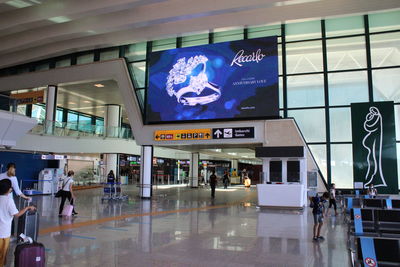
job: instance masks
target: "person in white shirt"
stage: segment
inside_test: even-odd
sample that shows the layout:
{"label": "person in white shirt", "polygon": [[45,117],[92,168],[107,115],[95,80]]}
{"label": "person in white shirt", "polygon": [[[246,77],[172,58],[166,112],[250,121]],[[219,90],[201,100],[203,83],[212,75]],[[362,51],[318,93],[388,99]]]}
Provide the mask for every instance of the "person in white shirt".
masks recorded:
{"label": "person in white shirt", "polygon": [[[20,189],[18,184],[18,180],[16,176],[16,164],[14,163],[8,163],[7,166],[7,171],[3,173],[0,174],[0,181],[5,179],[9,179],[11,181],[13,190],[16,195],[28,201],[29,203],[32,199],[31,198],[23,194]],[[11,230],[12,235],[14,235],[15,228],[13,223],[10,228]],[[13,200],[13,193],[9,193],[8,197]]]}
{"label": "person in white shirt", "polygon": [[[73,206],[75,197],[72,186],[74,181],[73,179],[74,173],[71,169],[71,171],[68,171],[68,173],[67,177],[64,177],[63,180],[61,187],[61,201],[59,209],[59,217],[62,217],[62,213],[66,199],[68,198],[68,201],[69,199],[71,206],[72,204]],[[75,215],[79,214],[77,213],[74,208],[72,214]]]}
{"label": "person in white shirt", "polygon": [[18,211],[15,205],[13,198],[10,198],[9,195],[12,195],[12,182],[8,179],[2,179],[0,182],[0,267],[4,266],[6,263],[6,256],[8,252],[11,234],[11,226],[14,216],[18,217],[24,214],[28,210],[34,210],[37,209],[33,206],[29,206],[25,208],[20,211]]}
{"label": "person in white shirt", "polygon": [[[18,180],[16,176],[16,164],[14,163],[8,163],[7,166],[7,171],[3,173],[0,174],[0,180],[7,179],[9,179],[10,180],[12,184],[12,188],[15,194],[20,197],[26,200],[31,201],[31,198],[23,194],[19,187],[18,182]],[[9,194],[9,198],[13,198],[13,194]]]}

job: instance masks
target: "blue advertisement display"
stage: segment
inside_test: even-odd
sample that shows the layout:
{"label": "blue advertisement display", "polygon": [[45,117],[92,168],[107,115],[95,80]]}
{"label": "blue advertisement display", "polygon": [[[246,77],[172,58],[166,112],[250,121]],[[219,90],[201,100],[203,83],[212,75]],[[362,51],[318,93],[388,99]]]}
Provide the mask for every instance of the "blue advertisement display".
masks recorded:
{"label": "blue advertisement display", "polygon": [[279,117],[277,36],[270,37],[221,43],[156,52],[151,53],[149,65],[149,84],[146,97],[146,123],[150,124],[172,122],[181,122],[205,120],[250,119],[258,119],[275,118]]}

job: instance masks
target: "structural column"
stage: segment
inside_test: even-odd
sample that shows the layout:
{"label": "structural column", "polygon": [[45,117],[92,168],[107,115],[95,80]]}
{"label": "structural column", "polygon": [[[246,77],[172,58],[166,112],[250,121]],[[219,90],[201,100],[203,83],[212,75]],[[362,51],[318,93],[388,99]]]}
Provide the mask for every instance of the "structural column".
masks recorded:
{"label": "structural column", "polygon": [[148,146],[146,145],[141,147],[141,154],[140,175],[140,197],[145,198],[151,198],[152,194],[152,173],[153,151],[153,146]]}
{"label": "structural column", "polygon": [[198,172],[199,162],[199,153],[193,153],[191,154],[190,163],[190,168],[189,172],[190,186],[194,188],[197,188],[198,186],[198,180],[199,176]]}
{"label": "structural column", "polygon": [[231,167],[232,171],[235,170],[236,170],[236,172],[237,174],[239,170],[238,169],[238,161],[237,159],[233,159],[232,161],[231,159]]}
{"label": "structural column", "polygon": [[46,103],[45,112],[45,116],[46,122],[44,123],[45,127],[45,132],[48,134],[52,134],[54,129],[54,122],[56,118],[57,101],[57,97],[58,87],[54,85],[48,85],[47,90]]}
{"label": "structural column", "polygon": [[[104,121],[104,137],[118,137],[121,121],[121,105],[111,104],[106,106]],[[106,160],[105,158],[106,166],[106,171],[105,175],[107,176],[112,169],[116,177],[119,177],[118,158],[118,154],[106,154]]]}
{"label": "structural column", "polygon": [[104,130],[105,137],[118,137],[119,135],[119,131],[121,124],[121,106],[119,105],[114,104],[113,104],[106,105],[106,107],[104,121],[104,125],[105,129]]}
{"label": "structural column", "polygon": [[[140,218],[139,231],[139,236],[138,236],[140,247],[141,245],[141,251],[147,253],[151,252],[152,246],[152,235],[153,237],[152,228],[152,216],[148,215],[150,216],[141,216]],[[151,200],[142,200],[140,203],[140,213],[143,214],[147,213],[151,213]]]}
{"label": "structural column", "polygon": [[262,179],[262,183],[265,183],[270,182],[270,159],[266,158],[262,158],[262,173],[263,175]]}

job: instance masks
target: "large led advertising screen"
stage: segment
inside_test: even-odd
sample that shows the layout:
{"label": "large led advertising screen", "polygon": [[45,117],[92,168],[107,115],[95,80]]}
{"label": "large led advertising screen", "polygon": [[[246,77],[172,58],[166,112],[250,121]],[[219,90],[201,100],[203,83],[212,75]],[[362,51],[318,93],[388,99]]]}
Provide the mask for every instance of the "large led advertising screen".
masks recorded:
{"label": "large led advertising screen", "polygon": [[270,37],[228,42],[169,50],[151,53],[149,61],[149,84],[146,97],[146,106],[145,115],[147,124],[211,120],[248,119],[259,119],[274,118],[279,117],[277,37]]}

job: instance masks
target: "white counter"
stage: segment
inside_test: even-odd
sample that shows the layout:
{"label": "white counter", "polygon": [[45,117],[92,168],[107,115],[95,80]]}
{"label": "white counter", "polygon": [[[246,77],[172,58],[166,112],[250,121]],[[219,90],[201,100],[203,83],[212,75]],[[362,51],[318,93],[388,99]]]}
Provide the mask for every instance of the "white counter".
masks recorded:
{"label": "white counter", "polygon": [[278,207],[297,208],[303,208],[305,204],[306,200],[306,193],[305,186],[301,184],[257,184],[258,202],[258,206]]}

